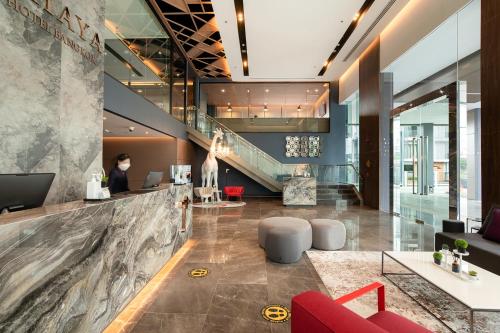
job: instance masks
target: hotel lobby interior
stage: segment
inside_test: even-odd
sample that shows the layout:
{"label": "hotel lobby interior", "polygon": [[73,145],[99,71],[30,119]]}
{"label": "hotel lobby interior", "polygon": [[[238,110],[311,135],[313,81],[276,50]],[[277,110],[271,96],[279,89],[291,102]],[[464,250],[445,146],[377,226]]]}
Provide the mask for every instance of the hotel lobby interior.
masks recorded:
{"label": "hotel lobby interior", "polygon": [[0,332],[149,333],[255,332],[330,333],[500,332],[500,187],[495,181],[500,178],[500,0],[0,0],[0,290]]}

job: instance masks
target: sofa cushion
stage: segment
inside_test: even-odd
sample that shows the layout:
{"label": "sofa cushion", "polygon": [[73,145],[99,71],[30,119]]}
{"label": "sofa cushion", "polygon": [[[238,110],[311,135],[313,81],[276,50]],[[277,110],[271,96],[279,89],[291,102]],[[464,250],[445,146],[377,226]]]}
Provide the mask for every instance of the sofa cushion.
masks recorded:
{"label": "sofa cushion", "polygon": [[432,333],[431,331],[407,319],[389,311],[381,311],[367,318],[371,322],[382,328],[388,332],[401,333],[401,332],[410,333]]}
{"label": "sofa cushion", "polygon": [[499,209],[495,209],[491,220],[483,234],[483,238],[500,243],[500,211]]}
{"label": "sofa cushion", "polygon": [[494,214],[496,211],[500,211],[500,206],[498,205],[493,205],[488,212],[488,213],[478,232],[478,234],[484,234],[489,225],[492,221],[494,216]]}

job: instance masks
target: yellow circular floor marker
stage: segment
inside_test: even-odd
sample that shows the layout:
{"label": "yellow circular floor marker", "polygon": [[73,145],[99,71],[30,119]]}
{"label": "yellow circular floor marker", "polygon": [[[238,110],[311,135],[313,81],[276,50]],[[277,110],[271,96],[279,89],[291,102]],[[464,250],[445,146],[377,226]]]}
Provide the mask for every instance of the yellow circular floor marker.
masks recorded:
{"label": "yellow circular floor marker", "polygon": [[268,305],[263,308],[262,307],[261,314],[264,319],[273,323],[281,323],[285,322],[289,320],[291,315],[291,311],[286,307],[282,305],[275,304],[269,305]]}
{"label": "yellow circular floor marker", "polygon": [[206,268],[194,268],[196,269],[192,269],[188,274],[191,278],[202,278],[207,276],[209,272],[210,271]]}

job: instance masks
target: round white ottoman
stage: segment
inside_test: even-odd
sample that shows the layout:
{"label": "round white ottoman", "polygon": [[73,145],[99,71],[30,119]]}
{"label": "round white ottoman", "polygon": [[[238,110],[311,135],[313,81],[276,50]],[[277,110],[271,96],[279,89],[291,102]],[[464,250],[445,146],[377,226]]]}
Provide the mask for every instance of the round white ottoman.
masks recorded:
{"label": "round white ottoman", "polygon": [[322,250],[337,250],[343,248],[345,244],[346,238],[346,229],[343,223],[339,221],[335,220],[327,219],[313,219],[310,221],[312,228],[312,246],[317,249]]}
{"label": "round white ottoman", "polygon": [[259,245],[265,249],[267,257],[271,260],[280,263],[290,263],[298,261],[301,257],[303,252],[311,248],[312,244],[312,229],[310,224],[307,220],[291,217],[271,217],[263,220],[259,223],[258,230]]}
{"label": "round white ottoman", "polygon": [[303,251],[301,235],[293,229],[287,228],[272,228],[267,232],[265,247],[266,256],[272,261],[284,264],[297,262],[302,256]]}

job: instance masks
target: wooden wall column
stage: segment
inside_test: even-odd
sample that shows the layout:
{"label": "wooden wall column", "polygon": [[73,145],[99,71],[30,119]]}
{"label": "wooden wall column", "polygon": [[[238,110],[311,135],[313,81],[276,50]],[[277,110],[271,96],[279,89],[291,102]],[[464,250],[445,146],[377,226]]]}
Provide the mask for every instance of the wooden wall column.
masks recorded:
{"label": "wooden wall column", "polygon": [[481,156],[482,216],[485,217],[492,204],[500,204],[500,60],[500,43],[498,37],[498,28],[500,25],[500,1],[496,0],[482,0],[481,3]]}
{"label": "wooden wall column", "polygon": [[379,113],[381,108],[380,93],[380,42],[378,37],[364,52],[361,56],[359,62],[359,101],[360,105],[359,116],[360,142],[359,152],[360,164],[360,172],[362,179],[361,193],[363,197],[365,205],[377,209],[379,208]]}

